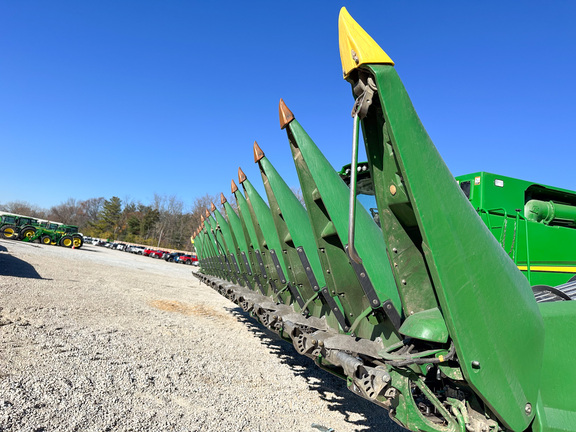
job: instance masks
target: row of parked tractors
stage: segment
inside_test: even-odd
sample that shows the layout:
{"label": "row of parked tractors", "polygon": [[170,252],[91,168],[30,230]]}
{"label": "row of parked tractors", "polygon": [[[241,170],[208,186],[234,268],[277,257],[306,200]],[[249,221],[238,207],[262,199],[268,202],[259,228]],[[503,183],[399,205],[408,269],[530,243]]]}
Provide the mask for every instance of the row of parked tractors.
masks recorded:
{"label": "row of parked tractors", "polygon": [[40,221],[31,217],[7,214],[0,215],[0,237],[6,239],[19,240],[29,242],[33,242],[38,241],[44,244],[58,245],[70,248],[78,248],[82,247],[84,242],[83,237],[78,231],[78,226],[61,224],[47,221]]}

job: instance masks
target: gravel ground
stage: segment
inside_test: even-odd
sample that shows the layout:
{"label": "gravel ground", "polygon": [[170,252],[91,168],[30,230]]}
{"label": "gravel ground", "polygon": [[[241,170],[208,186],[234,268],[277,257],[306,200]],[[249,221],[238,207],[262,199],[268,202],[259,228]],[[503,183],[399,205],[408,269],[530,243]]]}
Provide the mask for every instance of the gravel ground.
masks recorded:
{"label": "gravel ground", "polygon": [[351,431],[402,430],[388,419],[387,411],[356,396],[347,390],[344,382],[319,369],[308,359],[297,354],[293,348],[253,321],[241,309],[198,281],[191,274],[192,267],[88,245],[77,250],[0,239],[0,431],[318,431],[313,423],[338,432]]}

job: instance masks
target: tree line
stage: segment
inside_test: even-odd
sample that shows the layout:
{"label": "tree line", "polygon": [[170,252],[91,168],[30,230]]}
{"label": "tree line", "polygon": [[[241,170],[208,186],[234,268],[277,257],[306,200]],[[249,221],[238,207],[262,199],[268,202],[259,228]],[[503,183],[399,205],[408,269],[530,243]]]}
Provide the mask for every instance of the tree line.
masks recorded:
{"label": "tree line", "polygon": [[[207,195],[197,198],[191,208],[187,210],[184,202],[174,196],[155,195],[151,203],[146,204],[136,201],[122,200],[115,196],[108,199],[102,197],[79,200],[72,198],[48,209],[44,209],[26,202],[18,201],[0,204],[0,210],[12,213],[78,226],[80,232],[87,236],[108,239],[108,240],[141,244],[161,248],[166,248],[191,251],[192,247],[190,236],[201,223],[201,215],[205,215],[205,210],[210,208],[212,202],[219,205],[220,197]],[[230,203],[235,203],[235,199],[229,199]]]}

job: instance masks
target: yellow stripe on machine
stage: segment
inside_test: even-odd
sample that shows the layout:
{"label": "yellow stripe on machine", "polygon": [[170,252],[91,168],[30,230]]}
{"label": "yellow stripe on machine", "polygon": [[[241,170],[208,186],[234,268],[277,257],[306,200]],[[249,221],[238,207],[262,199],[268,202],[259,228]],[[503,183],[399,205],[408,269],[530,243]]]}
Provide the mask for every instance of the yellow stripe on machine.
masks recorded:
{"label": "yellow stripe on machine", "polygon": [[[541,266],[535,265],[530,267],[530,271],[543,272],[569,273],[576,273],[576,266]],[[522,271],[527,271],[529,267],[525,266],[518,266],[518,269]]]}

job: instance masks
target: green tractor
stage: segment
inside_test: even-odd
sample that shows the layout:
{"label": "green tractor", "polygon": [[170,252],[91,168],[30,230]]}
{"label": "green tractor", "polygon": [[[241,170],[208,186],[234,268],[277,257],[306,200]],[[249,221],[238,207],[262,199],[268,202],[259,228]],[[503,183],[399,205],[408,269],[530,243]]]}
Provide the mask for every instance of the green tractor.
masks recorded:
{"label": "green tractor", "polygon": [[78,227],[73,225],[69,225],[46,221],[39,221],[33,218],[24,216],[5,214],[0,217],[0,236],[7,239],[20,240],[31,242],[39,240],[41,243],[46,244],[58,245],[70,248],[82,248],[84,241],[82,236],[78,231]]}
{"label": "green tractor", "polygon": [[17,240],[32,236],[34,234],[35,228],[38,224],[38,220],[30,217],[6,214],[1,216],[0,217],[0,236],[3,238]]}
{"label": "green tractor", "polygon": [[42,227],[37,227],[31,235],[22,237],[22,240],[26,242],[31,242],[38,241],[43,244],[50,245],[58,245],[69,248],[80,248],[83,244],[83,237],[77,233],[70,233],[66,232],[66,228],[63,230],[61,226],[54,230]]}
{"label": "green tractor", "polygon": [[56,232],[62,234],[58,244],[65,247],[82,248],[84,241],[83,237],[78,231],[78,226],[61,224]]}
{"label": "green tractor", "polygon": [[78,227],[73,225],[60,224],[52,223],[48,223],[45,228],[42,226],[36,227],[34,235],[29,238],[28,241],[40,240],[41,243],[46,244],[58,245],[69,248],[81,248],[84,242],[83,237],[78,231]]}

